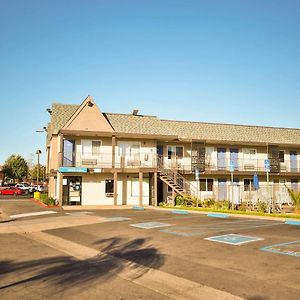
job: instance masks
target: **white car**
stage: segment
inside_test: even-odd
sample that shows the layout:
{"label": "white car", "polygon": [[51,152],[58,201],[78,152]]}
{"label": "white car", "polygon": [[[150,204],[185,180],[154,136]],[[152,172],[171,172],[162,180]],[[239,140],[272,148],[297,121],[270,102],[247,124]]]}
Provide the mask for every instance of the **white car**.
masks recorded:
{"label": "white car", "polygon": [[44,190],[44,186],[40,185],[36,186],[38,185],[34,185],[32,186],[31,187],[31,191],[33,192],[37,191],[40,192],[44,192],[45,188]]}
{"label": "white car", "polygon": [[14,186],[21,189],[25,191],[25,193],[31,192],[31,186],[29,184],[25,183],[18,183]]}

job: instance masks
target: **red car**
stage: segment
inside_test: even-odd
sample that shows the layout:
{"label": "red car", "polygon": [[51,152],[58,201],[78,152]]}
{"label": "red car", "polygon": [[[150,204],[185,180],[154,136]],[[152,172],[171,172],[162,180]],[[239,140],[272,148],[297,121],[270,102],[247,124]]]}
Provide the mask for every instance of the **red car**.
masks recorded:
{"label": "red car", "polygon": [[16,187],[8,187],[4,189],[1,189],[0,191],[0,195],[22,195],[24,194],[24,190],[21,189]]}

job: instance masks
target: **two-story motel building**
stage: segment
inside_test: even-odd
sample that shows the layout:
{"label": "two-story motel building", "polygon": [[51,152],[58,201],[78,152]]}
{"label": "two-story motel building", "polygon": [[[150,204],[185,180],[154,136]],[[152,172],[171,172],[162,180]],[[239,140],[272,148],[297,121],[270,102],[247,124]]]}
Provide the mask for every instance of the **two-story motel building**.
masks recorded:
{"label": "two-story motel building", "polygon": [[[300,129],[294,129],[197,122],[162,120],[155,116],[140,115],[136,109],[132,114],[102,113],[92,97],[88,96],[81,105],[53,104],[49,112],[52,117],[47,129],[47,170],[49,178],[49,196],[56,198],[61,205],[155,205],[167,199],[173,199],[178,194],[190,194],[203,198],[213,198],[220,200],[233,198],[235,202],[267,200],[266,190],[275,201],[283,203],[289,201],[285,185],[298,190],[299,173]],[[266,158],[270,163],[269,181],[267,190],[265,163]],[[255,189],[253,185],[254,173],[259,177],[260,190]],[[200,170],[200,182],[195,182],[195,169]],[[233,181],[230,172],[233,171]]]}

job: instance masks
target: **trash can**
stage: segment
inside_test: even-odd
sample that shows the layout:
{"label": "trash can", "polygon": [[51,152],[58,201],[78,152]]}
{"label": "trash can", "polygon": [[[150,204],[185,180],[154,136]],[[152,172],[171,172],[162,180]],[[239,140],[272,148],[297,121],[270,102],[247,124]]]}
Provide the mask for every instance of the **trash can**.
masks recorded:
{"label": "trash can", "polygon": [[34,199],[40,200],[40,192],[36,191],[38,192],[34,192]]}

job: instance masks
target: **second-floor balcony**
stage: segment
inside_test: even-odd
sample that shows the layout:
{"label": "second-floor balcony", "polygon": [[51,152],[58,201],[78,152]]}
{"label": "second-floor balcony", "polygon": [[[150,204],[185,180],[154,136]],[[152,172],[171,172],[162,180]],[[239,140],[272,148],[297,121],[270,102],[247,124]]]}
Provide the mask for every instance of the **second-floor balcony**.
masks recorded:
{"label": "second-floor balcony", "polygon": [[[265,165],[265,159],[237,159],[233,160],[227,159],[217,159],[205,158],[205,162],[202,166],[202,171],[219,172],[229,172],[233,170],[235,172],[266,172]],[[284,162],[280,162],[280,160],[274,159],[270,159],[270,173],[296,173],[300,172],[300,169],[298,160],[285,160]],[[180,161],[177,161],[178,169],[186,172],[191,171],[191,164],[184,164]]]}
{"label": "second-floor balcony", "polygon": [[[142,152],[132,153],[129,155],[119,155],[116,153],[114,161],[113,158],[112,153],[101,153],[97,154],[93,153],[85,153],[75,152],[73,153],[64,153],[61,157],[61,166],[66,167],[108,168],[121,168],[158,168],[170,169],[180,171],[187,173],[191,173],[194,168],[191,161],[191,157],[175,158],[177,157],[171,158],[166,156],[157,158],[157,154]],[[226,159],[213,159],[210,157],[206,157],[204,163],[200,164],[201,171],[210,172],[230,172],[231,170],[230,165],[233,165],[234,172],[265,172],[265,159],[247,159],[239,158],[234,160]],[[270,159],[270,173],[299,173],[300,169],[298,160],[285,160],[283,163],[278,160]]]}
{"label": "second-floor balcony", "polygon": [[131,155],[120,155],[116,154],[114,161],[112,153],[101,153],[97,154],[93,153],[85,153],[76,152],[72,153],[63,153],[61,162],[63,167],[76,167],[99,168],[113,168],[113,166],[116,168],[156,168],[156,155],[149,153],[135,153]]}

